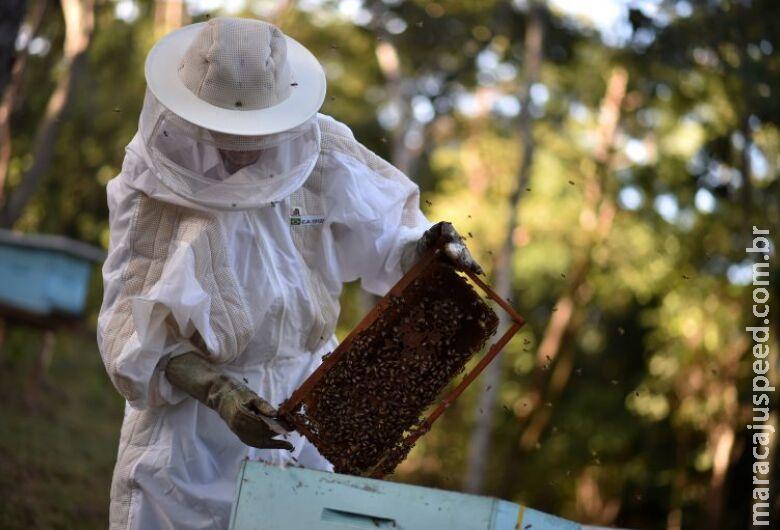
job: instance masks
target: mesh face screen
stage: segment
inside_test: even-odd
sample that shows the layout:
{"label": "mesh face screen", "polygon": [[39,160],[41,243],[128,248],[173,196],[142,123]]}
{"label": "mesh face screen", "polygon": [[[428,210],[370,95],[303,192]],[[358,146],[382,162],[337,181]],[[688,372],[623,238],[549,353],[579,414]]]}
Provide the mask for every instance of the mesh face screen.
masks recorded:
{"label": "mesh face screen", "polygon": [[[173,192],[198,204],[221,209],[237,209],[263,207],[288,197],[305,182],[318,158],[320,150],[320,134],[316,116],[288,131],[260,136],[243,136],[220,133],[203,128],[181,118],[165,107],[148,89],[138,126],[150,159],[154,175]],[[238,159],[248,161],[246,165],[233,163]]]}

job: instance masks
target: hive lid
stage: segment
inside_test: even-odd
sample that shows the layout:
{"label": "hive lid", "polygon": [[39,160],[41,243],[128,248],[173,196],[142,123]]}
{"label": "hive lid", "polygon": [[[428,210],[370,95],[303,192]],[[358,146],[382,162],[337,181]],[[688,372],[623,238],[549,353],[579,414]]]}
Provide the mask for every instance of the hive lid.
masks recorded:
{"label": "hive lid", "polygon": [[101,263],[105,260],[106,252],[102,249],[77,240],[58,235],[42,234],[32,234],[4,229],[0,229],[0,245],[9,245],[40,250],[50,251],[71,255],[77,258],[92,262]]}

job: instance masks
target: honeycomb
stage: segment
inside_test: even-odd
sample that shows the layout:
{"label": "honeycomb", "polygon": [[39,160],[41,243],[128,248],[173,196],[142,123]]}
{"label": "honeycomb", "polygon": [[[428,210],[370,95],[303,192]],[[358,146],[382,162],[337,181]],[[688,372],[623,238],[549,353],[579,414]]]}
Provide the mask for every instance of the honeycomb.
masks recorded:
{"label": "honeycomb", "polygon": [[364,476],[383,476],[393,471],[405,458],[411,448],[410,437],[425,427],[422,416],[447,386],[464,368],[469,359],[484,347],[486,342],[498,327],[498,317],[466,280],[449,264],[436,260],[429,263],[398,295],[388,294],[375,311],[376,318],[367,327],[351,335],[332,354],[334,363],[322,374],[316,374],[316,383],[282,416],[286,421],[299,428],[334,466],[336,472]]}

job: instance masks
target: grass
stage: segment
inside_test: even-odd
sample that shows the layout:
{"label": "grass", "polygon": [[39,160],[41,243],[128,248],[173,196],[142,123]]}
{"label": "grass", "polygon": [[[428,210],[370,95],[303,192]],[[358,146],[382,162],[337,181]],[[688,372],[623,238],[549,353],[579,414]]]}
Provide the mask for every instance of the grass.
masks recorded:
{"label": "grass", "polygon": [[109,491],[124,403],[111,384],[103,368],[94,338],[82,333],[63,331],[57,333],[52,360],[43,383],[30,395],[26,382],[41,341],[41,333],[31,329],[15,328],[7,330],[7,339],[0,352],[0,529],[75,529],[106,528],[108,521]]}

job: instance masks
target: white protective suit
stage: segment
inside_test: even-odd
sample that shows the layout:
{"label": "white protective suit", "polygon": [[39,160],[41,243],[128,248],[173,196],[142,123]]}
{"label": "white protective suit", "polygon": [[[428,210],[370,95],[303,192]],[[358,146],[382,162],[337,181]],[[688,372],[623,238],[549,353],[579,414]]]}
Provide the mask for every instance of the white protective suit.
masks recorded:
{"label": "white protective suit", "polygon": [[347,126],[320,114],[291,131],[252,140],[262,153],[256,163],[231,175],[224,167],[210,132],[191,125],[169,112],[147,91],[138,133],[128,146],[121,173],[107,185],[111,234],[109,255],[103,269],[105,293],[98,326],[99,345],[109,376],[127,402],[111,491],[110,528],[151,530],[159,528],[199,529],[227,528],[239,466],[246,457],[282,464],[293,461],[310,468],[329,469],[329,463],[298,433],[287,435],[295,451],[253,450],[239,441],[215,412],[170,385],[162,372],[169,357],[195,350],[276,406],[287,398],[337,345],[334,335],[342,283],[360,278],[365,289],[382,295],[401,277],[401,257],[430,225],[419,209],[419,190],[407,177],[356,141]]}

